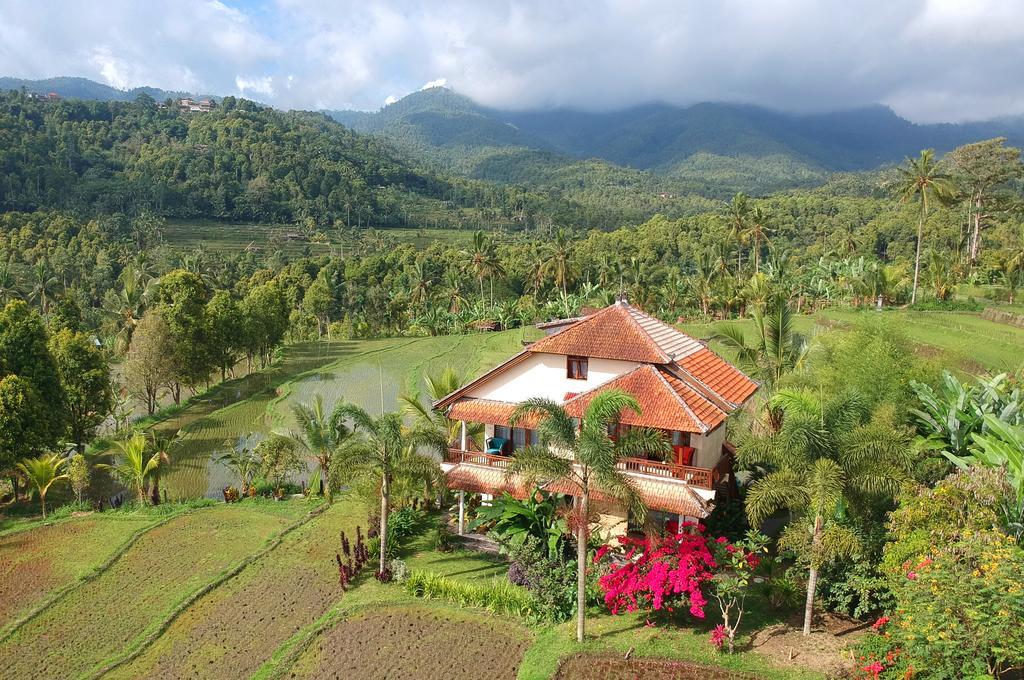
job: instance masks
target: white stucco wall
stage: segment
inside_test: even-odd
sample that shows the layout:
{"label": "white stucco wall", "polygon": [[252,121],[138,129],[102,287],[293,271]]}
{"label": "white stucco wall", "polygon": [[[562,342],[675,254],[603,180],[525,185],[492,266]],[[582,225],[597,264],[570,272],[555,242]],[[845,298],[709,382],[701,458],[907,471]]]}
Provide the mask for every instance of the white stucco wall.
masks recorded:
{"label": "white stucco wall", "polygon": [[470,397],[512,402],[520,402],[529,398],[542,397],[562,402],[567,392],[580,393],[594,388],[636,368],[639,364],[633,362],[593,358],[588,359],[588,380],[573,380],[566,377],[566,356],[536,353],[529,356],[521,363],[479,385],[468,393]]}

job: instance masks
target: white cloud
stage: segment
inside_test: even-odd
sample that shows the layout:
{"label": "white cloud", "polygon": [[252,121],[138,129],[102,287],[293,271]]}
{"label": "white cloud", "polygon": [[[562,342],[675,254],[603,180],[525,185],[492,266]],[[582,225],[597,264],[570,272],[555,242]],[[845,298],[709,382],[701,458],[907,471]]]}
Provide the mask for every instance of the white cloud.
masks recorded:
{"label": "white cloud", "polygon": [[[242,94],[253,93],[272,97],[274,94],[273,78],[269,76],[259,77],[244,77],[240,75],[236,75],[235,80],[235,85],[238,91]],[[289,81],[287,86],[291,86]]]}
{"label": "white cloud", "polygon": [[2,0],[0,7],[0,74],[28,77],[83,75],[121,86],[147,85],[219,94],[242,89],[280,107],[374,109],[389,96],[443,83],[488,105],[510,108],[560,106],[607,110],[657,100],[681,104],[703,101],[747,102],[796,111],[837,109],[883,102],[915,120],[965,119],[1024,112],[1024,3],[995,0],[867,0],[851,3],[810,0],[633,0],[595,0],[584,5],[563,0],[452,0],[424,5],[407,0],[267,0],[251,9],[232,8],[213,0],[144,3],[108,0],[100,13],[90,4],[70,1]]}
{"label": "white cloud", "polygon": [[446,78],[439,78],[434,80],[429,81],[422,86],[420,89],[420,91],[438,87],[445,87],[448,82]]}
{"label": "white cloud", "polygon": [[392,94],[386,97],[384,101],[384,105],[387,106],[397,102],[400,98],[393,94]]}

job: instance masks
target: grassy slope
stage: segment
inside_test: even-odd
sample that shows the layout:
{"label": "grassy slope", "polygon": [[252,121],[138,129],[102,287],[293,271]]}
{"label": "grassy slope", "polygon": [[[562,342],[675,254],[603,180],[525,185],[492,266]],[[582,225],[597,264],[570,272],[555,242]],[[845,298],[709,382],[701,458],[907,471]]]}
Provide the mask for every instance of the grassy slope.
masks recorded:
{"label": "grassy slope", "polygon": [[238,506],[222,506],[190,512],[147,533],[99,577],[74,590],[26,624],[0,646],[0,665],[10,677],[74,677],[85,673],[128,650],[161,624],[177,605],[246,556],[257,551],[261,545],[308,509],[307,504],[262,502]]}

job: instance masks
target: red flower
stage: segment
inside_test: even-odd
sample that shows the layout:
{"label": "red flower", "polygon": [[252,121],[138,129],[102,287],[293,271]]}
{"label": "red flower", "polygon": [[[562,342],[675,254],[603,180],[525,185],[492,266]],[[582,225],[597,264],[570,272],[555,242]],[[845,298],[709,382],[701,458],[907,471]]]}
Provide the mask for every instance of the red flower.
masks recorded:
{"label": "red flower", "polygon": [[872,626],[873,629],[877,631],[884,627],[888,623],[890,619],[888,616],[882,616],[876,620]]}
{"label": "red flower", "polygon": [[716,539],[716,543],[721,544],[725,543],[729,540],[725,537],[721,536]]}
{"label": "red flower", "polygon": [[717,649],[721,649],[728,636],[723,624],[718,624],[712,631],[710,635],[710,641]]}
{"label": "red flower", "polygon": [[872,677],[876,679],[879,678],[880,674],[884,669],[884,666],[878,661],[876,661],[871,664],[864,667],[863,666],[863,670],[871,674]]}

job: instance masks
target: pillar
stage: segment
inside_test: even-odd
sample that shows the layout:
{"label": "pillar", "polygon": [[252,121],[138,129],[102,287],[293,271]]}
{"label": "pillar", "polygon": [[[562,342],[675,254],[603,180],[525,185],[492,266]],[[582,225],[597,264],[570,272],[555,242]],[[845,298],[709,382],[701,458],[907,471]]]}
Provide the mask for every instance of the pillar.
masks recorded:
{"label": "pillar", "polygon": [[464,421],[460,421],[461,447],[460,447],[462,451],[466,451],[468,442],[467,433],[466,422]]}
{"label": "pillar", "polygon": [[460,490],[459,493],[458,528],[458,535],[464,535],[465,513],[465,494],[464,490]]}

